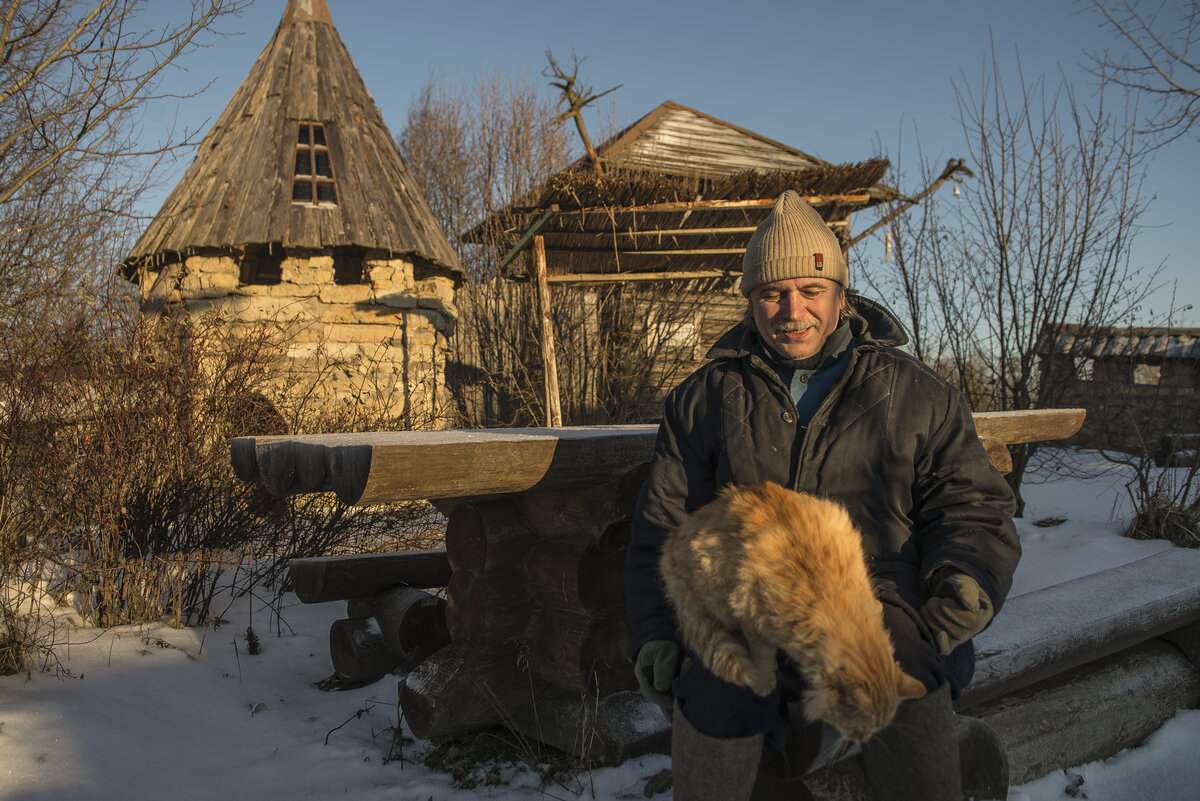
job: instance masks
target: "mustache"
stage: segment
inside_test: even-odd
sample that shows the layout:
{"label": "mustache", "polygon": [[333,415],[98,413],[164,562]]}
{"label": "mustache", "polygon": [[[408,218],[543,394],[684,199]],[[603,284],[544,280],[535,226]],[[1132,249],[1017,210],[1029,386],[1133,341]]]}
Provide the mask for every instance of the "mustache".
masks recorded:
{"label": "mustache", "polygon": [[787,321],[775,324],[772,328],[773,333],[799,333],[811,329],[820,328],[819,323],[814,321]]}

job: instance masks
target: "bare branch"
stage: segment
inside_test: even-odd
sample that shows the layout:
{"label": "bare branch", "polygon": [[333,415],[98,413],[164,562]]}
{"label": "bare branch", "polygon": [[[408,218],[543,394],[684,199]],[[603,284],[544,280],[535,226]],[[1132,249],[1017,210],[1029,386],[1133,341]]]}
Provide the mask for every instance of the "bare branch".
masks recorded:
{"label": "bare branch", "polygon": [[598,94],[594,94],[590,86],[576,87],[581,60],[572,52],[572,72],[568,75],[564,69],[559,66],[551,51],[547,49],[546,56],[549,63],[548,72],[543,70],[543,75],[559,79],[550,83],[562,93],[558,107],[566,105],[568,109],[558,115],[555,122],[561,122],[572,117],[589,158],[599,174],[603,174],[603,167],[598,158],[587,131],[582,115],[583,109],[592,102],[619,89],[623,85],[618,85]]}
{"label": "bare branch", "polygon": [[1119,0],[1088,0],[1087,4],[1118,41],[1130,49],[1124,55],[1114,56],[1107,52],[1090,54],[1094,71],[1102,80],[1124,88],[1133,95],[1147,100],[1151,110],[1142,132],[1157,138],[1156,146],[1162,146],[1193,131],[1200,117],[1200,55],[1195,51],[1200,42],[1200,4],[1193,0],[1182,0],[1178,3]]}

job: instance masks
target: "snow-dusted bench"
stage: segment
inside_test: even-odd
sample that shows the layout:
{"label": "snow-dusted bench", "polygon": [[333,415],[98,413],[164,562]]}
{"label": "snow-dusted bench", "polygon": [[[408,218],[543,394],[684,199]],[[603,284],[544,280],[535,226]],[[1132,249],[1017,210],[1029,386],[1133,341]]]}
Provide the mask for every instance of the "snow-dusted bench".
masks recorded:
{"label": "snow-dusted bench", "polygon": [[993,625],[976,639],[977,663],[976,676],[959,703],[959,709],[988,722],[1006,745],[1014,784],[1054,770],[1105,758],[1139,742],[1182,708],[1194,707],[1200,699],[1200,550],[1174,548],[1113,568],[1010,598]]}

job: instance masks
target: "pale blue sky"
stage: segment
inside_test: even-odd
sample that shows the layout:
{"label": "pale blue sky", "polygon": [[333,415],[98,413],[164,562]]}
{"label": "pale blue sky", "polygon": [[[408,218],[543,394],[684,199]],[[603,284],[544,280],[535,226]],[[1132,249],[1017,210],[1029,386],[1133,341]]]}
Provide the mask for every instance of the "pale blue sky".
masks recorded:
{"label": "pale blue sky", "polygon": [[[966,156],[951,81],[977,85],[991,36],[1014,84],[1017,48],[1027,78],[1045,75],[1054,82],[1064,73],[1083,97],[1092,94],[1091,78],[1081,70],[1085,51],[1119,46],[1088,12],[1068,0],[919,0],[912,2],[866,0],[820,3],[753,0],[744,3],[662,0],[579,2],[572,0],[445,0],[414,3],[377,0],[327,0],[335,25],[394,135],[402,128],[408,103],[432,70],[467,81],[495,67],[541,81],[547,47],[568,65],[572,50],[584,60],[579,76],[597,90],[623,83],[614,96],[620,118],[631,122],[668,98],[836,163],[871,158],[879,144],[893,151],[903,126],[905,162],[915,157],[914,122],[919,129],[922,151],[939,166],[949,157]],[[1178,283],[1175,305],[1200,304],[1197,247],[1200,212],[1200,143],[1193,137],[1161,152],[1148,175],[1147,194],[1156,196],[1145,222],[1156,226],[1139,235],[1134,252],[1137,263],[1167,263],[1161,279]],[[256,0],[241,17],[226,21],[229,38],[205,40],[211,46],[190,55],[166,85],[174,92],[212,85],[200,96],[157,111],[146,119],[145,137],[155,139],[170,122],[207,131],[270,38],[286,6],[285,0]],[[153,214],[186,165],[164,174],[160,191],[146,197],[146,213]],[[161,21],[184,8],[183,0],[154,0],[147,14]],[[1161,291],[1138,323],[1158,322],[1170,299]],[[1200,325],[1200,309],[1182,316],[1184,324]],[[866,215],[858,215],[856,230],[870,224]]]}

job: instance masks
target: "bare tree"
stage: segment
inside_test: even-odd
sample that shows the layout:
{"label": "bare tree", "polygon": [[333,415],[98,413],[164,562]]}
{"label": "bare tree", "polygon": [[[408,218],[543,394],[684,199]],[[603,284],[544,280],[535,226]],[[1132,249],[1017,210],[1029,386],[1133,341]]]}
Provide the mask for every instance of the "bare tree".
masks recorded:
{"label": "bare tree", "polygon": [[[1152,289],[1157,268],[1133,265],[1130,249],[1148,202],[1141,194],[1145,155],[1129,114],[1111,112],[1101,91],[1094,107],[1085,108],[1065,82],[1050,92],[1041,79],[1027,83],[1022,73],[1016,92],[1006,88],[994,50],[976,85],[956,81],[956,92],[969,163],[977,178],[964,183],[960,198],[943,192],[928,199],[920,213],[898,218],[891,225],[897,253],[891,280],[902,287],[919,352],[961,388],[976,411],[1046,408],[1059,405],[1064,378],[1041,363],[1045,325],[1068,322],[1091,328],[1128,323]],[[1007,479],[1017,492],[1036,444],[1012,447],[1014,469]],[[935,177],[922,162],[926,180]]]}
{"label": "bare tree", "polygon": [[459,400],[468,423],[527,425],[540,418],[541,379],[534,299],[524,286],[513,285],[498,276],[497,264],[508,240],[506,230],[519,222],[502,211],[535,191],[550,174],[565,167],[574,158],[569,138],[555,120],[555,110],[549,98],[525,76],[513,78],[494,70],[467,84],[432,74],[410,103],[405,126],[397,138],[401,152],[442,227],[447,232],[471,281],[458,292],[459,321],[454,345],[459,358],[450,370],[458,387],[471,386],[480,397]]}
{"label": "bare tree", "polygon": [[1130,90],[1146,103],[1150,111],[1145,132],[1154,135],[1159,146],[1190,134],[1200,120],[1200,59],[1195,48],[1200,44],[1200,4],[1195,0],[1140,2],[1136,0],[1087,0],[1087,5],[1103,19],[1104,24],[1118,40],[1128,47],[1128,52],[1115,56],[1106,51],[1092,56],[1095,71],[1106,81]]}
{"label": "bare tree", "polygon": [[[496,252],[505,225],[512,222],[497,216],[497,212],[532,193],[550,174],[565,167],[573,158],[572,142],[558,123],[552,102],[526,76],[511,78],[496,71],[478,76],[471,85],[431,74],[409,105],[405,126],[397,138],[402,154],[471,278],[481,281],[495,276]],[[477,225],[483,226],[465,239],[461,236]]]}
{"label": "bare tree", "polygon": [[[523,79],[514,80],[495,73],[478,78],[472,88],[431,75],[410,105],[406,125],[397,139],[404,157],[473,280],[458,292],[457,363],[450,369],[462,394],[462,415],[469,424],[531,425],[546,420],[537,300],[528,285],[501,279],[496,268],[525,218],[510,213],[509,206],[533,205],[544,181],[574,160],[573,138],[563,124],[574,115],[557,113],[553,100]],[[680,378],[678,366],[690,360],[695,347],[678,343],[680,329],[695,331],[701,293],[677,281],[636,288],[605,284],[582,287],[556,287],[552,293],[551,314],[564,419],[569,424],[640,421],[657,415],[665,385]],[[580,90],[577,99],[595,100],[590,89],[579,89],[577,75],[564,73],[552,60],[554,87]]]}
{"label": "bare tree", "polygon": [[154,161],[187,141],[163,141],[147,147],[138,141],[138,116],[147,104],[157,99],[156,86],[163,73],[223,16],[241,9],[248,0],[195,0],[180,7],[179,22],[157,29],[139,22],[144,0],[5,0],[0,9],[0,313],[9,324],[16,318],[39,319],[53,299],[75,291],[114,261],[113,245],[120,242],[135,200],[146,185]]}

